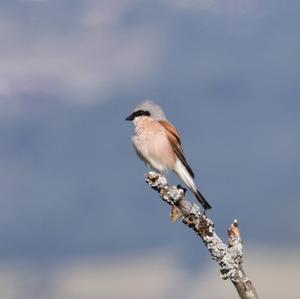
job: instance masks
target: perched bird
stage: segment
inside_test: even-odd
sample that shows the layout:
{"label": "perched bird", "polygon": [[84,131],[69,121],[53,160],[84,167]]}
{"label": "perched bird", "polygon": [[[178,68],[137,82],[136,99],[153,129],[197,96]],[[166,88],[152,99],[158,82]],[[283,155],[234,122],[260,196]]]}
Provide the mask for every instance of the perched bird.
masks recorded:
{"label": "perched bird", "polygon": [[126,118],[127,121],[133,121],[135,127],[135,131],[132,140],[135,149],[139,157],[149,166],[153,169],[161,173],[167,173],[169,170],[175,172],[190,189],[201,204],[206,210],[211,208],[210,204],[209,204],[197,188],[194,179],[194,174],[185,157],[179,133],[175,127],[169,122],[160,106],[149,100],[146,100],[136,107],[133,113]]}

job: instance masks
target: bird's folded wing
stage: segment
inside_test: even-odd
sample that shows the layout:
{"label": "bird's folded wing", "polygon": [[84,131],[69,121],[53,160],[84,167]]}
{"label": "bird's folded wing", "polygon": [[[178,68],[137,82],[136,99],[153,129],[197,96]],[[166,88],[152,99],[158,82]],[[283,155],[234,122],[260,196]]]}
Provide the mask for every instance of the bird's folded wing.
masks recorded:
{"label": "bird's folded wing", "polygon": [[185,158],[184,152],[181,144],[180,135],[178,131],[170,122],[163,120],[159,120],[159,122],[164,128],[167,134],[168,139],[176,155],[180,160],[187,170],[192,177],[194,178],[194,174],[191,168]]}

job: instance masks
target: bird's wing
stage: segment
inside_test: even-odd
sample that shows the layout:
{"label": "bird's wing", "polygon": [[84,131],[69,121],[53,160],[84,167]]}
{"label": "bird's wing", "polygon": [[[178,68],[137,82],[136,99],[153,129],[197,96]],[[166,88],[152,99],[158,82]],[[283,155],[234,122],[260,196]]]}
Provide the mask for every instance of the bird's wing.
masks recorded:
{"label": "bird's wing", "polygon": [[180,160],[187,170],[192,177],[194,178],[194,174],[191,168],[186,160],[183,149],[181,144],[180,135],[178,131],[170,122],[163,120],[159,120],[159,122],[164,128],[167,134],[168,139],[176,155]]}

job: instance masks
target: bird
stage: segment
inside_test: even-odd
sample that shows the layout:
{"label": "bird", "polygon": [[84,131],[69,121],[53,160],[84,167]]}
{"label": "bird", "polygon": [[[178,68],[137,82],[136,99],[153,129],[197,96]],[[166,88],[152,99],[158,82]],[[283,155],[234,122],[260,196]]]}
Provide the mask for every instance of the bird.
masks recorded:
{"label": "bird", "polygon": [[195,196],[205,210],[211,209],[210,205],[198,189],[194,180],[194,174],[185,157],[181,141],[181,137],[175,126],[168,121],[164,112],[159,105],[150,100],[145,100],[136,107],[133,112],[125,119],[128,121],[132,121],[135,127],[132,141],[135,150],[140,159],[149,167],[163,174],[173,171],[186,185]]}

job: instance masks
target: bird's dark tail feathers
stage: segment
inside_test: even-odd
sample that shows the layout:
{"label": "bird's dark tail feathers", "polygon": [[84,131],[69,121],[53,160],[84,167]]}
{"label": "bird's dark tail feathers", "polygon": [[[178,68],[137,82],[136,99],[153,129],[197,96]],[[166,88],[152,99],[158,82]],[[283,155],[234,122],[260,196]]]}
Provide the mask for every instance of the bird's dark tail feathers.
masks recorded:
{"label": "bird's dark tail feathers", "polygon": [[204,197],[200,192],[198,189],[195,193],[194,191],[194,194],[199,202],[203,207],[206,210],[211,209],[211,207],[209,203],[208,203]]}

